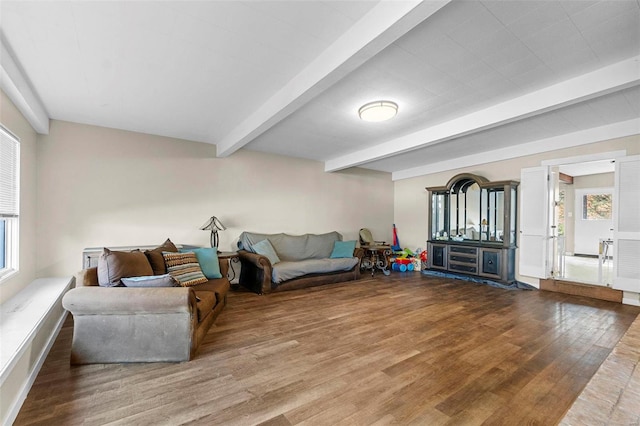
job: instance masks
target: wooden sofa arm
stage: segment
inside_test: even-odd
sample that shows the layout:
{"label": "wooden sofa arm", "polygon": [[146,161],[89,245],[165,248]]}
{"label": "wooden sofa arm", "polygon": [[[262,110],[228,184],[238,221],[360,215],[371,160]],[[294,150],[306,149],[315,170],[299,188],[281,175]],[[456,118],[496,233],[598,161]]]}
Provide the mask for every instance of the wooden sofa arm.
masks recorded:
{"label": "wooden sofa arm", "polygon": [[238,253],[241,264],[241,268],[239,280],[240,285],[253,291],[259,294],[271,293],[271,280],[273,268],[268,258],[264,256],[239,249]]}

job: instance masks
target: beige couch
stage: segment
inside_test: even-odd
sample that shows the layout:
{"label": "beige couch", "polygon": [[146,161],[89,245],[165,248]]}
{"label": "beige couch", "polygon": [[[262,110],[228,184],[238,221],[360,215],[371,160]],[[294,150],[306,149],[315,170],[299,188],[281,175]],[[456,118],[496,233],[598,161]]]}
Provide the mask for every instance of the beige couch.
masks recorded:
{"label": "beige couch", "polygon": [[[360,279],[360,265],[364,252],[362,248],[356,248],[350,258],[336,259],[330,258],[335,241],[342,241],[342,235],[337,232],[322,234],[289,235],[284,233],[274,234],[264,234],[249,232],[244,232],[240,235],[238,243],[241,268],[239,284],[259,294],[281,291]],[[254,252],[253,245],[266,239],[270,242],[281,261],[274,265],[267,257]]]}
{"label": "beige couch", "polygon": [[208,331],[226,304],[226,298],[230,286],[227,278],[228,264],[227,260],[219,260],[222,278],[210,280],[206,283],[188,287],[134,288],[124,287],[103,287],[98,285],[98,267],[81,270],[76,277],[76,288],[69,291],[63,298],[63,306],[73,314],[74,328],[71,357],[71,364],[186,361],[192,359]]}

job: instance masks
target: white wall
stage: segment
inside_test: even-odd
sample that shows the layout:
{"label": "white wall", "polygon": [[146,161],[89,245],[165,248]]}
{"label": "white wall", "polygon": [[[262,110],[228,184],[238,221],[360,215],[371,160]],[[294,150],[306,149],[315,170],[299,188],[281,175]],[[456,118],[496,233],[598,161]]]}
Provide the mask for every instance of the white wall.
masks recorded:
{"label": "white wall", "polygon": [[242,150],[227,158],[216,158],[214,145],[52,120],[49,135],[38,137],[38,219],[39,227],[37,255],[39,274],[49,276],[73,274],[81,268],[81,255],[83,247],[160,244],[168,237],[178,243],[209,245],[209,233],[198,229],[212,215],[216,215],[228,229],[219,233],[221,250],[232,250],[240,233],[245,230],[269,233],[284,232],[294,234],[338,231],[347,239],[356,239],[361,226],[370,228],[376,238],[390,239],[393,216],[393,184],[390,174],[360,169],[326,174],[320,162]]}
{"label": "white wall", "polygon": [[0,304],[7,300],[34,280],[36,276],[36,232],[37,228],[36,215],[36,132],[18,110],[4,92],[0,91],[0,122],[13,133],[20,138],[20,212],[19,235],[19,272],[0,284]]}
{"label": "white wall", "polygon": [[[527,167],[539,166],[542,160],[546,160],[569,157],[626,149],[627,155],[640,154],[640,135],[634,136],[580,146],[575,148],[565,149],[503,161],[431,174],[413,178],[395,181],[394,202],[394,221],[397,225],[401,246],[413,249],[417,247],[425,248],[427,236],[428,204],[426,187],[445,185],[451,177],[459,173],[467,172],[482,176],[492,181],[499,180],[520,180],[520,169]],[[517,279],[527,282],[533,282],[529,279],[517,276]]]}
{"label": "white wall", "polygon": [[574,253],[579,254],[598,255],[599,249],[599,240],[613,238],[613,216],[607,220],[587,220],[583,219],[582,204],[583,195],[597,193],[614,193],[614,173],[578,177],[574,178],[574,212],[573,216],[574,222]]}

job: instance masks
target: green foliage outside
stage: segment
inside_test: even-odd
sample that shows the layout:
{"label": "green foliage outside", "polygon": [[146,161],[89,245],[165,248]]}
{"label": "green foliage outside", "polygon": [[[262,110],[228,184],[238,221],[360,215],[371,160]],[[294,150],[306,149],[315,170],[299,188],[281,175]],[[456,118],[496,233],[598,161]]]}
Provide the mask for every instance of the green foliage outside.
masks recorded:
{"label": "green foliage outside", "polygon": [[612,207],[612,194],[589,194],[583,196],[583,219],[588,220],[604,220],[611,219]]}

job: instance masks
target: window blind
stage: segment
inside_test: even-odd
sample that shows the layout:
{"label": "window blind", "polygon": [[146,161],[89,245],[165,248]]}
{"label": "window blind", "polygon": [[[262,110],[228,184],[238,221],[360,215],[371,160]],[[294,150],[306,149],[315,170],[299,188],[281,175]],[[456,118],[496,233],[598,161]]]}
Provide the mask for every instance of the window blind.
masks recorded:
{"label": "window blind", "polygon": [[4,127],[0,124],[0,218],[17,217],[19,212],[19,139]]}

